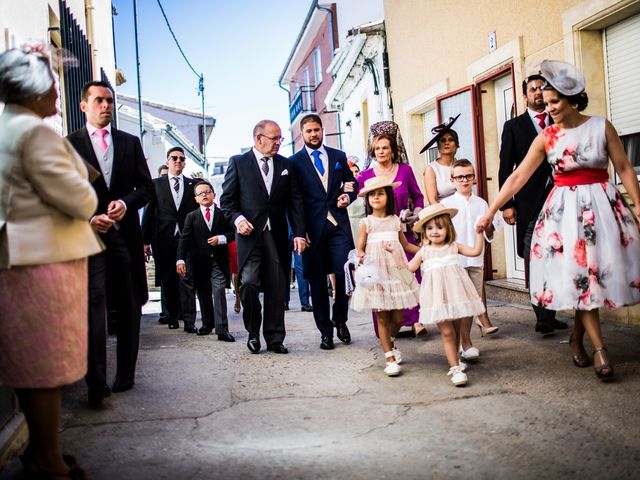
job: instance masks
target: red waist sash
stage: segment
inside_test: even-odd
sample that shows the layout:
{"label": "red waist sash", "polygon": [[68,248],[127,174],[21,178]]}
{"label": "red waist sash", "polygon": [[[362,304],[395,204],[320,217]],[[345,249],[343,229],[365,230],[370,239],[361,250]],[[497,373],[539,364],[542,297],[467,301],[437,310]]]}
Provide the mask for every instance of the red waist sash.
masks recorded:
{"label": "red waist sash", "polygon": [[554,183],[556,187],[583,185],[605,182],[609,181],[609,177],[607,169],[601,169],[583,168],[555,174]]}

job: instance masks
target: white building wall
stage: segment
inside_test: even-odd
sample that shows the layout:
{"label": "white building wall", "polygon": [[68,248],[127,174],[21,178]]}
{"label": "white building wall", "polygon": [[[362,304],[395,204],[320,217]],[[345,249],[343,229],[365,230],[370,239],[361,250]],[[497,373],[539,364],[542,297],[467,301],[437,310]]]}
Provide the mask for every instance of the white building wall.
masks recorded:
{"label": "white building wall", "polygon": [[380,20],[384,18],[384,7],[383,0],[368,0],[364,2],[361,0],[333,0],[333,3],[336,3],[339,43],[340,46],[346,38],[348,30],[372,22]]}

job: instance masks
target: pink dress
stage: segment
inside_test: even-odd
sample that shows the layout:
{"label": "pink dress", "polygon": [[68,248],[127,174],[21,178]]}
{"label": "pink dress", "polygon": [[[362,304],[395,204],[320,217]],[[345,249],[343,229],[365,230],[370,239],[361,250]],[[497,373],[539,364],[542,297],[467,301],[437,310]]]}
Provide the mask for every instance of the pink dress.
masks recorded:
{"label": "pink dress", "polygon": [[[408,264],[398,237],[401,227],[399,218],[395,214],[382,218],[368,216],[360,221],[365,225],[367,233],[366,258],[375,266],[376,276],[372,286],[364,287],[356,283],[351,302],[351,307],[357,311],[369,310],[380,311],[400,310],[417,306],[419,286],[414,276],[408,269]],[[385,242],[393,245],[393,252],[388,251],[384,248]]]}
{"label": "pink dress", "polygon": [[15,388],[52,388],[76,382],[84,377],[87,367],[88,318],[88,285],[87,258],[64,262],[30,266],[16,266],[0,271],[0,384]]}
{"label": "pink dress", "polygon": [[484,314],[485,308],[467,272],[460,264],[458,258],[458,248],[456,243],[441,247],[423,246],[420,252],[424,261],[421,263],[422,281],[420,288],[420,323],[427,325],[452,320]]}

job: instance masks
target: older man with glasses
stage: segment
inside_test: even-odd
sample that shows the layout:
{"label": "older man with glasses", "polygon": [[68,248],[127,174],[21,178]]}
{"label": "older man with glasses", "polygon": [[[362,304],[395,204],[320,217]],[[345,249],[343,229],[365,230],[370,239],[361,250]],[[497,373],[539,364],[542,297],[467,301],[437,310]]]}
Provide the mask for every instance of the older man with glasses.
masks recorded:
{"label": "older man with glasses", "polygon": [[174,147],[168,150],[166,163],[169,173],[153,180],[154,188],[154,195],[145,209],[142,221],[142,229],[146,255],[153,255],[155,262],[155,284],[160,287],[164,296],[169,315],[168,324],[170,329],[179,329],[179,318],[183,320],[185,333],[198,333],[195,324],[195,299],[190,277],[179,277],[176,272],[175,265],[179,238],[187,215],[198,208],[194,195],[195,180],[183,175],[186,159],[184,151],[181,147]]}
{"label": "older man with glasses", "polygon": [[[284,319],[285,291],[288,286],[286,278],[289,270],[290,256],[287,218],[290,223],[294,238],[294,249],[300,254],[306,246],[304,217],[302,197],[291,161],[277,154],[283,140],[280,127],[275,121],[263,120],[256,124],[253,131],[254,147],[247,152],[230,158],[222,188],[221,207],[225,216],[237,229],[236,235],[240,282],[240,292],[243,309],[243,320],[249,335],[247,346],[250,352],[256,354],[260,351],[260,328],[263,323],[263,332],[268,350],[280,354],[289,353],[283,342],[286,334]],[[259,294],[264,291],[264,323]]]}

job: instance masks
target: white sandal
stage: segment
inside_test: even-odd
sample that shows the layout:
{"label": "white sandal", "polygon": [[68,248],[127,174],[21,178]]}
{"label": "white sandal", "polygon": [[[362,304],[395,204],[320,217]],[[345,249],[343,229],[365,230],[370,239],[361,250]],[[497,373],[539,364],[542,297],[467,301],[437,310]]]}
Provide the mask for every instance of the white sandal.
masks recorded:
{"label": "white sandal", "polygon": [[[388,376],[397,376],[401,373],[401,368],[397,361],[397,360],[391,362],[387,360],[386,365],[384,369],[384,373]],[[385,352],[385,358],[395,357],[394,351]]]}
{"label": "white sandal", "polygon": [[466,385],[467,381],[467,375],[464,373],[459,365],[450,368],[447,375],[451,377],[451,382],[457,387]]}
{"label": "white sandal", "polygon": [[402,362],[402,355],[401,351],[396,348],[395,343],[395,337],[391,337],[392,346],[392,350],[397,363],[400,365]]}

